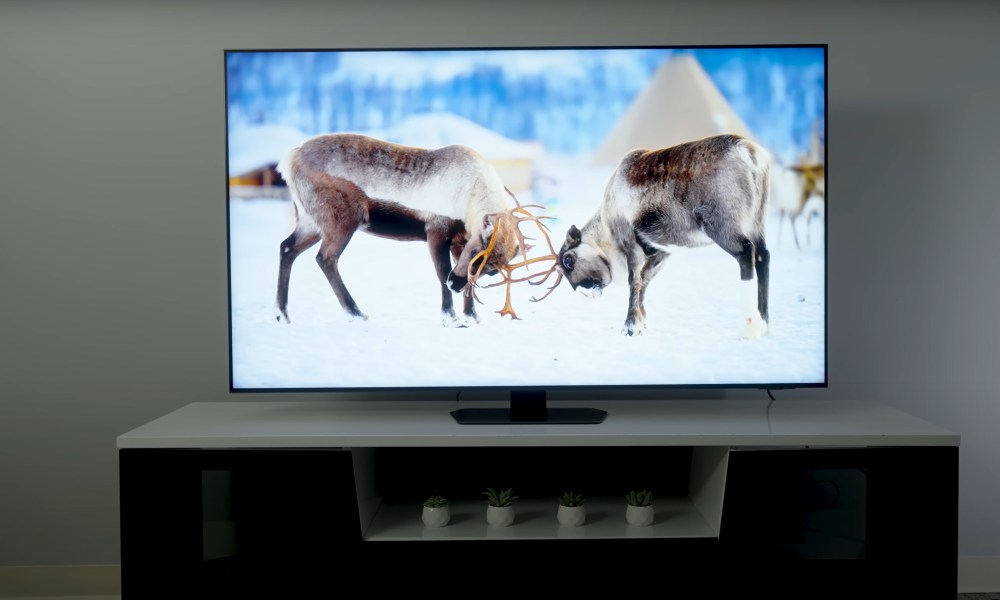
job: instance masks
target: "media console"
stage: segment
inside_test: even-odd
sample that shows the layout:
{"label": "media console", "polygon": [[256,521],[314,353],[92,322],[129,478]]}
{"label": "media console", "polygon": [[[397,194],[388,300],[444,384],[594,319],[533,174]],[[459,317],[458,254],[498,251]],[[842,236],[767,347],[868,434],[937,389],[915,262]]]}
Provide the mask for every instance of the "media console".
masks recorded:
{"label": "media console", "polygon": [[[286,595],[306,590],[331,596],[359,581],[370,592],[484,593],[511,584],[544,585],[538,591],[580,592],[691,588],[701,594],[755,591],[801,597],[879,590],[953,599],[957,586],[958,435],[884,405],[835,401],[654,401],[573,403],[609,411],[600,425],[458,425],[450,415],[455,403],[358,402],[350,401],[192,403],[118,437],[121,496],[122,585],[124,597],[252,597],[267,590]],[[486,525],[484,488],[512,487],[517,495],[515,524],[502,529]],[[643,487],[655,493],[656,520],[649,528],[626,525],[624,494]],[[582,528],[561,528],[555,520],[558,494],[571,489],[585,494],[588,517]],[[424,528],[420,518],[422,500],[436,493],[450,498],[452,519],[445,528]]]}

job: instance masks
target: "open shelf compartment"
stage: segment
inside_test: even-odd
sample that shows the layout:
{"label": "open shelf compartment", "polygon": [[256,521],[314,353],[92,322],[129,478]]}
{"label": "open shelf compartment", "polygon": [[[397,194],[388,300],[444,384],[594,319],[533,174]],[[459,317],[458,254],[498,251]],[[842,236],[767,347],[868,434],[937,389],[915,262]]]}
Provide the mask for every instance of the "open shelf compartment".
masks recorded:
{"label": "open shelf compartment", "polygon": [[[432,540],[498,540],[669,538],[718,538],[728,456],[728,447],[670,448],[636,447],[588,447],[584,448],[517,448],[355,449],[353,453],[363,539],[370,542]],[[490,527],[485,520],[486,502],[480,491],[496,486],[513,488],[516,495],[514,524],[507,527]],[[625,495],[631,488],[652,490],[656,516],[653,524],[645,527],[630,526],[625,519]],[[559,493],[568,490],[584,493],[588,516],[583,527],[561,527],[556,518]],[[448,526],[437,528],[425,527],[420,519],[423,499],[436,493],[448,497],[452,516]]]}

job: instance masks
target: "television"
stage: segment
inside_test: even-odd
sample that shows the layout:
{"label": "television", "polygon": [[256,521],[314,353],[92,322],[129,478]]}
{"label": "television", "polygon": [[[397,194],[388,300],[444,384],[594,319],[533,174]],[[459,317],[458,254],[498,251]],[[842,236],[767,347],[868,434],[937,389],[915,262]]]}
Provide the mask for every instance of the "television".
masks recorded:
{"label": "television", "polygon": [[458,422],[601,422],[604,411],[548,407],[545,393],[607,390],[611,399],[635,390],[826,387],[827,383],[826,44],[813,45],[346,49],[254,49],[225,51],[230,388],[234,392],[379,392],[402,398],[481,391],[510,393],[511,407],[470,407],[453,412]]}

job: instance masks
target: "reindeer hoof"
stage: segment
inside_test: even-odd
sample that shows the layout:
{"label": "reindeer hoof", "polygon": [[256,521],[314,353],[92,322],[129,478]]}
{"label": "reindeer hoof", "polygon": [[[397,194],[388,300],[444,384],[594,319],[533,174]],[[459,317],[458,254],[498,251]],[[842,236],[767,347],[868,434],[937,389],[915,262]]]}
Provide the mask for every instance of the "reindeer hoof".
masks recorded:
{"label": "reindeer hoof", "polygon": [[445,315],[442,319],[442,326],[449,328],[466,328],[470,325],[458,318],[453,315]]}
{"label": "reindeer hoof", "polygon": [[761,318],[756,316],[746,318],[742,337],[746,339],[755,339],[767,335],[769,332],[769,328],[768,323]]}
{"label": "reindeer hoof", "polygon": [[469,326],[465,321],[458,317],[453,310],[444,310],[442,313],[442,326],[449,328],[465,328]]}
{"label": "reindeer hoof", "polygon": [[642,335],[645,328],[645,324],[640,322],[635,322],[631,323],[627,322],[626,323],[622,330],[622,334],[629,336],[637,336]]}

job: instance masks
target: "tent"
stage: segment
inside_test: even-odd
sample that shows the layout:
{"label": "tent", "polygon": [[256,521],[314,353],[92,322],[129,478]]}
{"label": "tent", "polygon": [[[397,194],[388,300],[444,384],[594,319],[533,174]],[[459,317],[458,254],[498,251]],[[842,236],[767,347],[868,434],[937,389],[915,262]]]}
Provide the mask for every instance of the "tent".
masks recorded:
{"label": "tent", "polygon": [[593,164],[609,165],[618,163],[624,154],[638,148],[657,149],[717,134],[732,133],[754,139],[748,128],[732,108],[704,70],[694,55],[685,53],[672,55],[655,71],[648,85],[636,98],[592,157]]}

